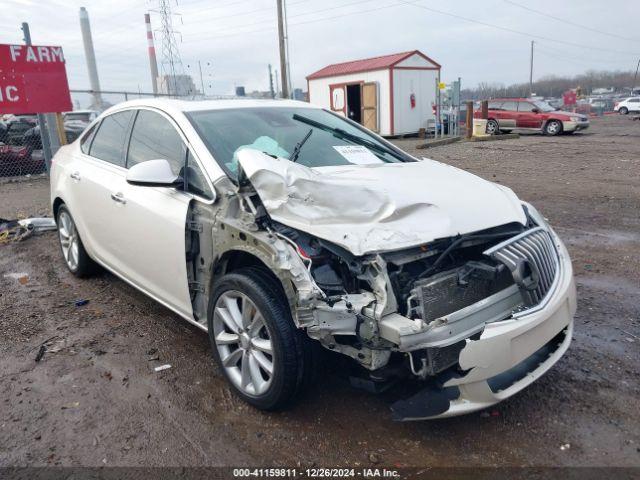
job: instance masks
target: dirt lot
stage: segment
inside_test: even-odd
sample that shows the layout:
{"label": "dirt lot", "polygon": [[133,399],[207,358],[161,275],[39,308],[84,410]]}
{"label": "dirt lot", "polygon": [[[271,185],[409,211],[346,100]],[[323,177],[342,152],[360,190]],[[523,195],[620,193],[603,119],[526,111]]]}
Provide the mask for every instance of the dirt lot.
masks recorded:
{"label": "dirt lot", "polygon": [[[382,465],[446,466],[544,465],[577,466],[640,466],[640,187],[640,123],[618,116],[595,120],[589,132],[556,138],[528,135],[516,140],[456,144],[417,152],[510,186],[546,214],[568,244],[580,291],[573,345],[565,356],[547,375],[520,394],[488,411],[453,419],[414,423],[393,423],[390,418],[387,398],[351,389],[346,379],[332,371],[327,372],[302,403],[287,413],[263,414],[241,403],[231,393],[210,356],[207,336],[107,272],[92,280],[78,280],[65,270],[53,232],[0,248],[0,406],[0,465],[147,465],[273,465],[368,466],[377,460]],[[0,217],[30,216],[49,212],[47,179],[32,179],[18,183],[0,182]],[[44,342],[49,346],[40,363],[34,360]],[[397,143],[413,153],[414,139]],[[152,367],[169,363],[171,369],[156,373]],[[77,308],[73,301],[86,298],[90,303]],[[22,273],[29,276],[24,284],[17,279]]]}

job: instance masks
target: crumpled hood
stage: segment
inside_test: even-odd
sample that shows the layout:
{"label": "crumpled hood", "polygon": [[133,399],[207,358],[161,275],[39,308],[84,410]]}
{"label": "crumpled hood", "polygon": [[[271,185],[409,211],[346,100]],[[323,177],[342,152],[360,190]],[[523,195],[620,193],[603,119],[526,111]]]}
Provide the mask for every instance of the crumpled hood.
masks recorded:
{"label": "crumpled hood", "polygon": [[274,158],[256,150],[244,149],[238,153],[238,162],[262,201],[269,215],[276,221],[341,246],[356,255],[407,248],[459,234],[469,233],[512,222],[526,223],[526,219],[520,202],[510,189],[484,180],[467,172],[433,160],[408,163],[389,163],[309,168],[282,158]]}

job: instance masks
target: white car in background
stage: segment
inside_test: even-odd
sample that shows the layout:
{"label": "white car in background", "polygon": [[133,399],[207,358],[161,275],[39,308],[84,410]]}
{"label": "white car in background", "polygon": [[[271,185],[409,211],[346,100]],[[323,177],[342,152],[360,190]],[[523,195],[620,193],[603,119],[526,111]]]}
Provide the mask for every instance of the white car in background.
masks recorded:
{"label": "white car in background", "polygon": [[615,102],[614,107],[614,111],[619,113],[625,115],[631,112],[640,112],[640,97],[630,97],[625,99]]}
{"label": "white car in background", "polygon": [[88,276],[101,265],[209,334],[213,354],[235,392],[251,405],[268,410],[284,408],[302,392],[317,367],[318,347],[345,355],[361,366],[362,384],[380,385],[401,377],[415,385],[415,394],[391,405],[395,419],[410,420],[457,415],[478,410],[512,396],[540,377],[558,361],[570,345],[576,301],[571,262],[563,243],[533,206],[520,201],[510,189],[441,163],[412,157],[354,122],[306,103],[290,101],[213,101],[142,100],[123,103],[107,110],[73,143],[58,150],[51,171],[51,200],[65,264],[76,276]]}

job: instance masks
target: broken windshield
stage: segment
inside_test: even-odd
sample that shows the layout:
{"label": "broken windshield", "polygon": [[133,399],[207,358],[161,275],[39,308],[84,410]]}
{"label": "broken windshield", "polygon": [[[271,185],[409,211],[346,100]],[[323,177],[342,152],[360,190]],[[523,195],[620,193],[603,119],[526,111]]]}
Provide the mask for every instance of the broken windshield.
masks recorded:
{"label": "broken windshield", "polygon": [[[340,117],[324,110],[313,108],[269,107],[258,108],[221,109],[186,113],[213,156],[233,178],[237,173],[237,156],[239,151],[247,148],[261,151],[269,155],[292,159],[297,143],[311,132],[296,159],[297,163],[310,167],[333,166],[355,164],[387,163],[413,160],[405,154]],[[299,121],[300,117],[309,121]]]}

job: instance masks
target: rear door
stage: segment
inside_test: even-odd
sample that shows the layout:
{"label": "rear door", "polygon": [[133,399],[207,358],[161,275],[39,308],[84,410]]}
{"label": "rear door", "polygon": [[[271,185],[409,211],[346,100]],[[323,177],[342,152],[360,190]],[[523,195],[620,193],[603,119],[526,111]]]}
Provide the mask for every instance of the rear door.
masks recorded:
{"label": "rear door", "polygon": [[377,83],[373,82],[362,84],[362,122],[363,126],[375,132],[379,132],[378,123],[378,102]]}
{"label": "rear door", "polygon": [[532,111],[537,109],[533,103],[526,101],[519,101],[518,106],[517,127],[525,129],[539,129],[542,127],[543,119],[543,115],[539,112]]}
{"label": "rear door", "polygon": [[116,226],[122,215],[122,205],[112,198],[112,194],[122,191],[126,184],[126,174],[124,154],[124,144],[134,112],[131,109],[106,116],[95,129],[83,138],[80,156],[75,159],[68,170],[69,180],[68,196],[65,200],[77,225],[85,247],[94,258],[120,274],[124,269],[121,261],[113,247],[120,239],[121,233]]}
{"label": "rear door", "polygon": [[513,101],[506,100],[504,101],[500,101],[498,106],[496,104],[496,118],[498,122],[501,129],[510,129],[515,128],[516,124],[517,110],[517,103]]}
{"label": "rear door", "polygon": [[[185,241],[187,217],[190,202],[195,198],[193,194],[175,188],[140,186],[125,184],[122,191],[122,216],[115,227],[122,233],[115,248],[122,263],[128,267],[125,273],[130,280],[142,289],[182,314],[193,319],[187,275]],[[175,174],[183,177],[185,173],[185,163],[189,154],[191,178],[195,177],[192,169],[198,170],[200,181],[198,187],[199,197],[212,197],[210,183],[202,174],[196,159],[190,154],[185,138],[171,118],[162,112],[149,109],[140,109],[135,117],[127,152],[127,168],[146,161],[157,159],[168,160]]]}

